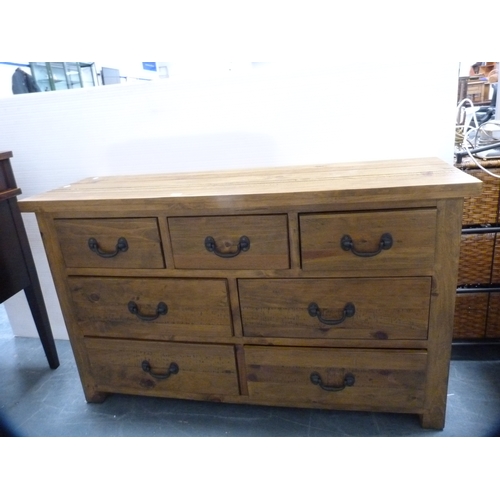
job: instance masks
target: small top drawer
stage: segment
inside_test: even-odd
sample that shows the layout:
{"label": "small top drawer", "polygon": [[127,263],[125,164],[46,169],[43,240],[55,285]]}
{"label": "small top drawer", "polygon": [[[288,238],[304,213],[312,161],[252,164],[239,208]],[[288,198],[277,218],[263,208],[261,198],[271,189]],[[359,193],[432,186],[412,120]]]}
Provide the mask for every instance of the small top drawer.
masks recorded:
{"label": "small top drawer", "polygon": [[363,273],[363,271],[375,271],[408,272],[422,274],[430,274],[433,270],[436,233],[436,209],[417,209],[368,212],[305,214],[300,216],[300,227],[302,268],[307,271],[326,270],[336,270],[348,273]]}
{"label": "small top drawer", "polygon": [[95,268],[127,268],[131,269],[148,268],[165,268],[157,221],[157,218],[132,218],[130,219],[56,219],[54,222],[64,260],[67,267],[80,268],[84,267]]}
{"label": "small top drawer", "polygon": [[286,215],[276,215],[260,216],[223,216],[201,217],[175,217],[168,220],[175,267],[181,269],[286,269],[290,267],[289,260],[287,219]]}

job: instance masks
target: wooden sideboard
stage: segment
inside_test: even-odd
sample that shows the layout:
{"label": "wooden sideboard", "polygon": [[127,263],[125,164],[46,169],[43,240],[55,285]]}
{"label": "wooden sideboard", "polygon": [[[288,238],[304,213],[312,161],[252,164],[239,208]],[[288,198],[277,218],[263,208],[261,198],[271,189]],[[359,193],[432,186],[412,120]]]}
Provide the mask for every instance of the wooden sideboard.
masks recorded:
{"label": "wooden sideboard", "polygon": [[348,410],[418,413],[424,427],[441,429],[444,425],[462,216],[463,197],[479,194],[482,182],[437,159],[417,159],[212,172],[100,177],[92,178],[20,201],[21,210],[36,213],[86,398],[90,402],[101,402],[109,392],[238,403]]}

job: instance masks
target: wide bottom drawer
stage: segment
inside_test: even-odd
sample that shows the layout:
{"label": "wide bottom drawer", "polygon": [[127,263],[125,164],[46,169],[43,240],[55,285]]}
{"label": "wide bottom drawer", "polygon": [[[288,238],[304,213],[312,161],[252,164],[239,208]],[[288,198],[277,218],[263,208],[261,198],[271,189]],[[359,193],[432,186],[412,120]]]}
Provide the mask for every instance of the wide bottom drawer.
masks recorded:
{"label": "wide bottom drawer", "polygon": [[234,349],[230,346],[143,341],[87,338],[84,340],[88,355],[92,376],[95,381],[97,391],[149,395],[167,397],[196,397],[202,395],[209,399],[224,395],[239,395],[239,390]]}
{"label": "wide bottom drawer", "polygon": [[248,346],[245,350],[246,370],[249,395],[251,399],[265,400],[271,403],[288,405],[292,403],[329,408],[389,411],[409,411],[423,408],[427,361],[427,351],[421,351],[350,349],[329,349]]}

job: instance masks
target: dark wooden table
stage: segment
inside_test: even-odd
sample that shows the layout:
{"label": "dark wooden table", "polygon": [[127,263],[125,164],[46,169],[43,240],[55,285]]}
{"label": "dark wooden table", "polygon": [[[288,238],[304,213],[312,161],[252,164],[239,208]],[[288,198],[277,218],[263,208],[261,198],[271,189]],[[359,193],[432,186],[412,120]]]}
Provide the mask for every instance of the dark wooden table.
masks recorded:
{"label": "dark wooden table", "polygon": [[22,218],[17,203],[17,196],[22,192],[17,186],[10,162],[12,152],[0,152],[0,304],[20,291],[24,290],[32,315],[50,367],[54,369],[60,365],[47,312],[34,262]]}

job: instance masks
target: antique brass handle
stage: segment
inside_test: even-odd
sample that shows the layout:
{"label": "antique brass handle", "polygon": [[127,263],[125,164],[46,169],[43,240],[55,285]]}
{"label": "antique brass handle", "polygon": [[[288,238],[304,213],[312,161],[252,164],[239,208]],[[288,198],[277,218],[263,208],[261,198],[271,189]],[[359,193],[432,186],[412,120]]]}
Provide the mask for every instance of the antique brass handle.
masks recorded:
{"label": "antique brass handle", "polygon": [[111,258],[116,256],[120,252],[124,252],[128,250],[128,243],[126,239],[122,237],[120,237],[117,242],[115,249],[115,251],[109,252],[105,252],[100,249],[97,240],[94,238],[90,238],[88,241],[88,245],[91,250],[101,257],[106,258]]}
{"label": "antique brass handle", "polygon": [[355,249],[354,244],[352,238],[348,235],[344,235],[341,239],[341,248],[346,251],[351,251],[355,255],[361,257],[372,257],[377,255],[383,250],[387,250],[391,248],[393,244],[393,240],[390,233],[384,233],[381,237],[379,242],[379,246],[377,250],[372,252],[361,252]]}
{"label": "antique brass handle", "polygon": [[342,323],[345,319],[349,317],[353,317],[355,313],[355,307],[353,303],[348,303],[344,306],[342,317],[338,319],[326,319],[322,317],[320,307],[314,302],[309,304],[308,309],[309,315],[313,317],[317,317],[320,322],[327,325],[337,325]]}
{"label": "antique brass handle", "polygon": [[156,373],[153,372],[150,363],[145,359],[142,363],[142,370],[150,375],[155,378],[160,380],[167,379],[172,375],[176,375],[179,371],[179,366],[174,362],[171,363],[166,373],[162,374]]}
{"label": "antique brass handle", "polygon": [[128,308],[129,312],[135,315],[140,319],[144,321],[153,321],[157,319],[161,315],[166,315],[168,311],[168,306],[163,302],[159,302],[156,309],[156,314],[149,316],[141,314],[137,305],[133,300],[128,303]]}
{"label": "antique brass handle", "polygon": [[324,384],[321,377],[317,372],[313,372],[310,376],[310,380],[312,384],[317,385],[322,389],[326,391],[334,392],[338,392],[343,390],[347,387],[353,386],[355,382],[355,378],[353,374],[349,373],[344,376],[343,385],[339,386],[329,386]]}
{"label": "antique brass handle", "polygon": [[235,257],[242,252],[247,252],[250,248],[250,239],[245,236],[241,236],[238,243],[236,252],[230,253],[223,253],[218,250],[216,244],[215,239],[211,236],[207,236],[205,239],[205,246],[206,250],[213,253],[219,257],[224,258],[230,258]]}

